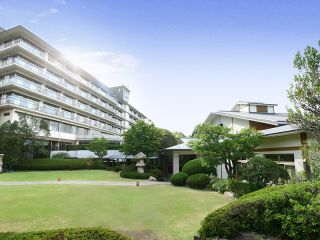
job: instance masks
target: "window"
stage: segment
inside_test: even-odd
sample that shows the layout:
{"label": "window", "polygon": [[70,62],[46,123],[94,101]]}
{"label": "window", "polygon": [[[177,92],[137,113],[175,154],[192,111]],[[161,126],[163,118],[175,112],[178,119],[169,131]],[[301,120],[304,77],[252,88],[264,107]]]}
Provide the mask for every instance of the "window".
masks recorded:
{"label": "window", "polygon": [[78,127],[78,134],[81,135],[88,135],[89,131],[89,130],[84,128]]}
{"label": "window", "polygon": [[62,123],[61,122],[60,128],[60,132],[65,133],[70,133],[70,134],[74,133],[74,126],[68,124]]}
{"label": "window", "polygon": [[10,116],[10,112],[7,112],[2,115],[6,116]]}
{"label": "window", "polygon": [[266,106],[260,105],[258,105],[256,106],[257,112],[261,112],[266,113],[268,112],[268,107]]}
{"label": "window", "polygon": [[53,131],[58,132],[59,130],[59,123],[55,121],[49,121],[49,127],[50,131]]}
{"label": "window", "polygon": [[274,161],[289,162],[294,162],[294,154],[265,154],[264,157],[270,159]]}

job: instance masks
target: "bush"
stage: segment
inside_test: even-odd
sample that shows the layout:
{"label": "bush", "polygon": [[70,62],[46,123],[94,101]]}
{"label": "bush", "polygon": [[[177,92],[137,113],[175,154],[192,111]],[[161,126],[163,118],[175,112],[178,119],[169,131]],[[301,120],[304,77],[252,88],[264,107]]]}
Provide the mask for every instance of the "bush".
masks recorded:
{"label": "bush", "polygon": [[136,167],[134,165],[130,165],[122,164],[121,167],[121,171],[127,171],[125,172],[131,171],[129,172],[133,171],[136,171]]}
{"label": "bush", "polygon": [[210,190],[215,191],[216,191],[222,194],[227,191],[228,191],[228,181],[226,180],[215,177],[212,177],[210,181]]}
{"label": "bush", "polygon": [[62,159],[69,158],[69,154],[64,152],[60,152],[60,153],[53,154],[51,157],[51,159]]}
{"label": "bush", "polygon": [[[87,159],[28,159],[20,162],[19,165],[15,166],[14,167],[15,170],[47,170],[74,170],[89,169],[89,167],[87,163]],[[93,164],[91,165],[91,169],[106,169],[106,167],[103,162],[104,161],[93,160]]]}
{"label": "bush", "polygon": [[303,183],[269,187],[250,193],[227,205],[213,212],[206,217],[202,223],[199,232],[202,239],[212,239],[217,237],[224,238],[231,238],[235,236],[240,232],[254,232],[274,236],[281,236],[282,239],[319,239],[320,235],[320,182],[316,183]]}
{"label": "bush", "polygon": [[70,229],[53,230],[33,232],[11,233],[0,233],[0,239],[5,240],[77,240],[81,239],[85,240],[130,240],[130,238],[123,235],[107,229],[101,228],[74,228]]}
{"label": "bush", "polygon": [[186,181],[186,184],[192,188],[199,189],[203,189],[209,184],[210,180],[208,175],[200,173],[201,174],[197,174],[189,176]]}
{"label": "bush", "polygon": [[183,172],[179,172],[179,173],[174,174],[170,177],[170,181],[173,185],[178,186],[184,186],[186,183],[187,177],[188,179],[188,174],[187,174]]}
{"label": "bush", "polygon": [[150,175],[149,173],[140,173],[136,171],[122,171],[121,170],[120,175],[122,178],[137,179],[147,179],[151,176]]}
{"label": "bush", "polygon": [[115,166],[114,169],[115,172],[120,172],[122,170],[121,166]]}
{"label": "bush", "polygon": [[228,190],[234,193],[234,197],[236,197],[237,198],[254,191],[256,191],[264,187],[259,183],[251,183],[243,181],[239,181],[235,179],[229,179],[227,183],[228,183]]}
{"label": "bush", "polygon": [[159,169],[152,169],[149,171],[148,172],[150,175],[151,176],[155,177],[157,180],[163,177],[164,176],[162,171]]}
{"label": "bush", "polygon": [[182,172],[186,173],[190,176],[196,174],[202,173],[207,174],[209,174],[210,171],[209,170],[206,166],[202,165],[202,160],[200,159],[195,159],[187,162],[183,165]]}
{"label": "bush", "polygon": [[275,162],[269,159],[261,157],[254,157],[249,160],[240,170],[240,177],[250,183],[259,184],[262,186],[265,186],[270,183],[271,184],[279,184],[283,183],[290,178],[285,168],[284,168]]}

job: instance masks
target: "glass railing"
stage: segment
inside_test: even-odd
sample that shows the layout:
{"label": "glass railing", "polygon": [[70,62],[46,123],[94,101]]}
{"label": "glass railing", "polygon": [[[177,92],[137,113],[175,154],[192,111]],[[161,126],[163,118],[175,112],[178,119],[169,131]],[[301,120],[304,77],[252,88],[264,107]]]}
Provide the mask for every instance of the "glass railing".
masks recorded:
{"label": "glass railing", "polygon": [[[25,98],[15,95],[9,95],[5,98],[0,98],[0,104],[2,105],[7,104],[11,104],[38,111],[52,115],[59,116],[59,109],[49,105],[45,104],[41,107],[39,107],[39,102],[34,101],[30,99]],[[74,120],[80,123],[83,123],[88,124],[88,122],[85,117],[80,116],[74,117],[74,113],[63,110],[60,115],[62,117],[70,120]],[[120,133],[121,131],[108,125],[95,120],[90,119],[89,124],[96,127],[112,131],[116,133]]]}
{"label": "glass railing", "polygon": [[12,84],[16,84],[25,88],[32,90],[32,91],[41,92],[41,88],[40,85],[28,80],[18,76],[11,76],[8,78],[4,78],[0,79],[0,85]]}
{"label": "glass railing", "polygon": [[39,108],[39,103],[30,99],[23,98],[15,95],[8,95],[7,98],[3,99],[1,99],[1,104],[11,104],[35,110],[38,110]]}
{"label": "glass railing", "polygon": [[52,106],[51,106],[44,104],[44,106],[40,109],[41,111],[49,114],[52,115],[58,116],[59,114],[59,109]]}
{"label": "glass railing", "polygon": [[[48,72],[43,73],[43,72],[41,68],[27,61],[20,58],[13,58],[14,62],[27,68],[34,72],[35,72],[46,77],[50,76],[51,78],[48,79],[54,80],[56,82],[64,81],[61,79]],[[33,84],[29,81],[20,77],[16,77],[18,79],[10,78],[12,82],[38,92],[41,92],[40,85]],[[56,92],[49,89],[47,89],[42,93],[56,99],[60,99],[60,95]],[[115,113],[119,116],[124,117],[119,113]],[[9,63],[11,62],[9,59],[5,62]],[[96,110],[92,113],[97,114]],[[109,118],[107,118],[111,120],[113,119]],[[93,112],[91,111],[90,111],[88,112]]]}
{"label": "glass railing", "polygon": [[101,95],[105,97],[111,101],[119,107],[122,107],[118,104],[116,99],[89,82],[79,75],[71,71],[61,63],[50,58],[47,58],[47,54],[31,44],[27,42],[22,39],[17,39],[10,42],[0,45],[0,50],[10,47],[14,45],[18,45],[23,48],[31,52],[49,62],[62,70],[68,74],[73,78],[77,80],[83,84],[89,87]]}

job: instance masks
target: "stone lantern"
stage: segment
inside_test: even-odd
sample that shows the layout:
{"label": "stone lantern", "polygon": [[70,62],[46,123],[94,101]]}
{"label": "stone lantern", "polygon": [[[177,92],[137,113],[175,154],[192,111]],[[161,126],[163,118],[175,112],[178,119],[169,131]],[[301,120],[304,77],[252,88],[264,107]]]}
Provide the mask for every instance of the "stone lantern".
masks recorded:
{"label": "stone lantern", "polygon": [[0,154],[0,173],[2,173],[3,169],[3,158],[4,154]]}
{"label": "stone lantern", "polygon": [[138,160],[137,161],[136,165],[137,169],[138,172],[140,173],[144,173],[145,162],[144,161],[147,157],[144,153],[140,152],[138,154],[134,156],[134,159]]}

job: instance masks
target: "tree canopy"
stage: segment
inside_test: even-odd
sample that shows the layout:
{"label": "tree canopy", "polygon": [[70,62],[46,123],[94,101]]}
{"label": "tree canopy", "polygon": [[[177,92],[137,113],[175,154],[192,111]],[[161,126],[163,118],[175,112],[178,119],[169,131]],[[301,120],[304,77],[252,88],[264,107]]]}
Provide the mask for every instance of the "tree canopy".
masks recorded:
{"label": "tree canopy", "polygon": [[160,129],[155,127],[154,123],[148,123],[144,121],[139,120],[129,129],[123,134],[124,142],[121,146],[121,150],[128,155],[131,154],[135,155],[140,152],[145,153],[149,157],[157,153],[159,150],[162,134]]}
{"label": "tree canopy", "polygon": [[88,145],[88,150],[92,151],[94,154],[98,156],[99,160],[101,160],[107,153],[108,145],[108,141],[104,138],[94,138]]}
{"label": "tree canopy", "polygon": [[273,184],[277,184],[286,180],[289,180],[289,175],[285,168],[284,168],[275,162],[269,159],[261,157],[253,157],[242,167],[240,171],[240,175],[241,179],[247,180],[250,183],[258,183],[260,186],[265,187],[269,183]]}
{"label": "tree canopy", "polygon": [[166,129],[160,129],[161,133],[161,137],[160,141],[159,150],[173,146],[178,144],[178,140],[174,134],[175,133],[173,133]]}
{"label": "tree canopy", "polygon": [[320,62],[320,54],[319,50],[311,46],[307,46],[302,54],[300,51],[296,55],[294,61],[294,67],[298,70],[294,77],[293,83],[292,83],[288,92],[288,96],[290,100],[294,107],[288,109],[289,117],[289,122],[306,131],[312,134],[316,138],[320,141],[320,74],[319,70]]}
{"label": "tree canopy", "polygon": [[207,164],[211,167],[214,167],[220,164],[224,164],[229,177],[235,177],[237,174],[237,161],[243,159],[249,159],[255,155],[254,150],[262,141],[262,134],[259,132],[251,128],[244,129],[237,133],[233,133],[230,128],[209,124],[199,124],[196,128],[195,136],[196,140],[190,141],[189,145],[196,153],[201,155],[205,162]]}
{"label": "tree canopy", "polygon": [[[42,148],[45,146],[41,140],[41,135],[46,136],[50,134],[49,128],[47,122],[43,120],[29,116],[21,115],[19,122],[17,121],[12,122],[8,121],[0,125],[0,153],[4,153],[4,165],[5,169],[11,169],[13,165],[17,164],[23,157],[23,153],[32,153],[35,148]],[[39,138],[37,141],[36,137]]]}

